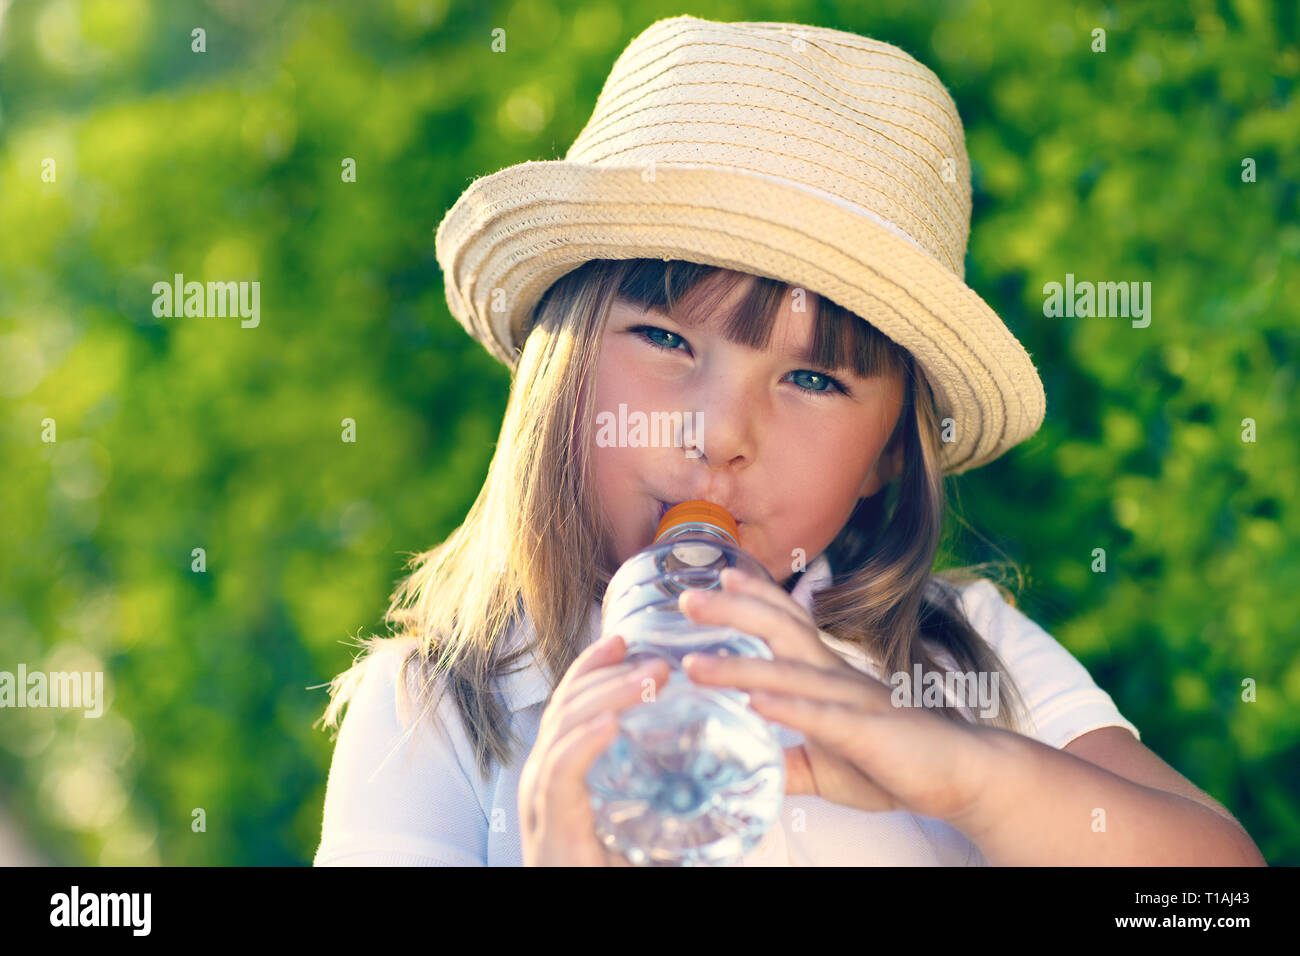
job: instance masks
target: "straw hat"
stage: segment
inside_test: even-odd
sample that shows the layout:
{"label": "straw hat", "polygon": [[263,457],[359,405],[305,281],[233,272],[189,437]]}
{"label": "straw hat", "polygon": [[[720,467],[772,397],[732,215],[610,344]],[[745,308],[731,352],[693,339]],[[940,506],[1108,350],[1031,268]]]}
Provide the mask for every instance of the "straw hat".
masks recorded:
{"label": "straw hat", "polygon": [[941,445],[945,473],[956,474],[986,463],[1035,433],[1046,411],[1043,387],[1029,355],[991,308],[963,280],[971,206],[970,173],[962,124],[951,96],[933,73],[899,48],[854,34],[813,26],[762,22],[724,23],[682,16],[656,21],[630,42],[611,70],[590,119],[562,160],[525,162],[477,179],[464,192],[437,228],[436,249],[450,311],[474,338],[514,370],[522,324],[551,283],[590,259],[656,258],[688,260],[768,277],[816,292],[861,316],[916,357],[935,386],[940,418],[952,417],[953,440]]}

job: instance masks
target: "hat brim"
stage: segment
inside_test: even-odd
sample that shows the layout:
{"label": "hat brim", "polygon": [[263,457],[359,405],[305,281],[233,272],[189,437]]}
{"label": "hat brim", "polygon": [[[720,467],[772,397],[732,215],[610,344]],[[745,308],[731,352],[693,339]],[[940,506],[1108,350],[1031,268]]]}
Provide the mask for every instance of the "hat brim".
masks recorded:
{"label": "hat brim", "polygon": [[554,281],[591,259],[661,258],[686,260],[769,277],[816,292],[862,317],[913,355],[931,378],[940,418],[952,417],[955,437],[941,446],[944,473],[957,474],[985,464],[1036,432],[1045,415],[1045,393],[1030,356],[985,301],[942,263],[860,207],[793,182],[750,171],[699,165],[605,166],[555,160],[520,163],[476,180],[467,188],[438,227],[435,244],[451,312],[475,339],[513,370],[517,361],[515,346],[522,323]]}

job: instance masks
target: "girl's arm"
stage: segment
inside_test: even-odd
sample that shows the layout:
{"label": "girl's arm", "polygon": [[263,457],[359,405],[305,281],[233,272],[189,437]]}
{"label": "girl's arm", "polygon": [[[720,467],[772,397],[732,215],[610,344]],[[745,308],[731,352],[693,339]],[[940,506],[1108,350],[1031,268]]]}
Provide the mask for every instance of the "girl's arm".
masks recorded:
{"label": "girl's arm", "polygon": [[332,757],[324,802],[321,840],[314,859],[314,866],[487,866],[488,821],[472,781],[463,768],[475,766],[473,755],[450,694],[443,696],[437,716],[448,734],[440,733],[425,720],[414,726],[397,708],[397,668],[409,642],[388,639],[364,661],[364,673],[345,711]]}
{"label": "girl's arm", "polygon": [[[1211,800],[1122,728],[1104,727],[1075,738],[1062,751],[1031,737],[982,724],[952,722],[923,707],[897,706],[886,684],[849,666],[823,644],[811,616],[776,585],[729,569],[721,575],[723,591],[684,591],[679,604],[694,622],[729,625],[764,638],[776,657],[771,661],[704,654],[684,658],[687,675],[698,684],[744,689],[755,712],[805,735],[804,744],[787,749],[787,794],[809,794],[867,811],[903,810],[941,819],[965,833],[992,863],[1004,865],[1148,865],[1152,864],[1259,865],[1266,863],[1246,832]],[[1055,643],[1039,641],[1035,654]],[[985,627],[1004,626],[997,618]]]}
{"label": "girl's arm", "polygon": [[[982,796],[963,817],[947,821],[973,840],[992,865],[1268,865],[1245,830],[1229,816],[1210,807],[1215,803],[1124,730],[1108,728],[1084,736],[1078,749],[1113,769],[1017,733],[988,728],[993,758]],[[1205,803],[1190,796],[1198,793]]]}

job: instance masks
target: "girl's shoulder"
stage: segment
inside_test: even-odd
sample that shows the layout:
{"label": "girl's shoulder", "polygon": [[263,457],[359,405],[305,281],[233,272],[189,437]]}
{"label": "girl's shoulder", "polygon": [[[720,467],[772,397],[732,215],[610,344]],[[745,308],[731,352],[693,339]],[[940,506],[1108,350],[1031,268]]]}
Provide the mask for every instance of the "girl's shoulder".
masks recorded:
{"label": "girl's shoulder", "polygon": [[[361,708],[391,710],[394,718],[400,723],[409,723],[409,703],[418,684],[414,667],[405,663],[409,660],[413,666],[418,650],[418,641],[412,637],[372,638],[366,645],[363,653],[356,658],[350,668],[337,678],[339,685],[336,695],[336,706],[346,705],[349,711]],[[407,695],[398,693],[398,675],[405,671]]]}
{"label": "girl's shoulder", "polygon": [[[1059,666],[1065,658],[1074,659],[1065,648],[1038,623],[1025,614],[1016,595],[1003,585],[986,578],[965,578],[956,580],[937,577],[932,579],[932,586],[943,590],[955,608],[974,631],[1003,658],[1022,656],[1026,650],[1048,648],[1053,652],[1041,662],[1051,661]],[[927,637],[925,643],[941,656],[945,651],[943,647],[935,646],[932,638]]]}
{"label": "girl's shoulder", "polygon": [[[1141,739],[1136,726],[1124,718],[1107,692],[1097,684],[1083,663],[1060,641],[1021,610],[1014,596],[991,580],[981,579],[964,583],[959,589],[959,603],[971,626],[997,654],[1020,692],[1032,722],[1033,736],[1059,749],[1083,732],[1105,726],[1122,726]],[[941,650],[940,658],[951,664]]]}
{"label": "girl's shoulder", "polygon": [[1019,598],[1006,586],[990,579],[966,573],[958,574],[943,573],[931,577],[927,596],[931,602],[957,611],[966,622],[989,643],[996,647],[1010,640],[1031,636],[1034,628],[1046,633],[1021,611]]}
{"label": "girl's shoulder", "polygon": [[[371,642],[350,672],[355,683],[333,752],[326,787],[321,840],[314,861],[316,865],[484,865],[482,835],[486,822],[480,790],[473,777],[474,757],[449,694],[439,704],[434,734],[423,719],[415,719],[411,693],[404,694],[399,678],[403,665],[419,647],[415,639],[382,638]],[[407,692],[416,690],[415,668],[407,667]]]}
{"label": "girl's shoulder", "polygon": [[[958,585],[956,598],[964,615],[974,629],[989,641],[1000,644],[1007,638],[1016,636],[1033,622],[1019,610],[1019,602],[1015,595],[1005,587],[985,578],[975,580]],[[1008,616],[1007,611],[1015,612]]]}

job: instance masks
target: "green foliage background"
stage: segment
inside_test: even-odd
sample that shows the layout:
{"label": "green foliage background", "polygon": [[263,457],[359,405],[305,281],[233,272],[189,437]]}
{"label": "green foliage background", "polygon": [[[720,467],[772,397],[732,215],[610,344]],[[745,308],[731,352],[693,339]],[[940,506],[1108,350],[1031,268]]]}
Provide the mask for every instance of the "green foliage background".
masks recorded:
{"label": "green foliage background", "polygon": [[[349,638],[377,626],[406,554],[433,545],[457,525],[486,475],[509,378],[448,316],[432,231],[471,178],[523,160],[561,157],[586,120],[609,68],[627,41],[656,19],[686,12],[712,20],[792,20],[856,31],[902,46],[936,71],[954,94],[967,127],[976,195],[967,280],[998,310],[1038,363],[1048,395],[1048,417],[1038,437],[956,482],[962,511],[981,535],[964,537],[964,559],[1013,558],[1029,575],[1021,605],[1086,665],[1156,752],[1238,815],[1271,863],[1300,863],[1300,578],[1295,417],[1300,290],[1297,170],[1300,118],[1297,6],[1287,0],[1170,0],[1164,3],[778,2],[376,2],[19,0],[0,24],[0,670],[106,670],[111,702],[100,720],[52,710],[0,711],[0,802],[42,856],[59,863],[298,864],[312,859],[332,744],[313,724],[327,700],[320,685],[349,663]],[[262,321],[255,331],[228,319],[154,319],[151,284],[179,272],[192,279],[260,279]],[[1070,272],[1080,279],[1152,281],[1154,310],[1148,329],[1117,319],[1044,319],[1042,286]],[[343,418],[357,421],[357,443],[339,441]],[[491,52],[492,28],[506,28],[507,52]],[[194,547],[206,549],[207,573],[190,572]],[[191,52],[192,28],[205,28],[207,53]],[[342,158],[356,159],[357,182],[341,182]],[[57,182],[41,181],[43,158],[56,159]],[[57,421],[57,442],[41,442],[44,418]],[[1093,548],[1106,549],[1106,573],[1092,572]],[[1106,52],[1091,51],[1094,28],[1107,30]],[[1255,159],[1257,182],[1242,182],[1243,158]],[[1242,419],[1256,421],[1257,441],[1242,441]],[[206,832],[191,831],[194,808],[205,810]]]}

